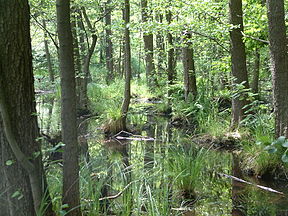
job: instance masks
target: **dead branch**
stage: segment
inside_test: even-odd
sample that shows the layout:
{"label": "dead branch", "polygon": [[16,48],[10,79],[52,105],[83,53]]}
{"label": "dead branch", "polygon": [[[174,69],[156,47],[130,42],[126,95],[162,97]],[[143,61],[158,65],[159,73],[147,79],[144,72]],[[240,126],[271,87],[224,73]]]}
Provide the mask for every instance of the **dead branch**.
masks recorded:
{"label": "dead branch", "polygon": [[234,176],[229,175],[222,173],[217,173],[221,176],[232,179],[239,182],[254,186],[267,191],[283,195],[285,194],[282,192],[280,192],[271,188],[260,185],[255,184],[251,182],[246,181],[242,179],[238,178]]}

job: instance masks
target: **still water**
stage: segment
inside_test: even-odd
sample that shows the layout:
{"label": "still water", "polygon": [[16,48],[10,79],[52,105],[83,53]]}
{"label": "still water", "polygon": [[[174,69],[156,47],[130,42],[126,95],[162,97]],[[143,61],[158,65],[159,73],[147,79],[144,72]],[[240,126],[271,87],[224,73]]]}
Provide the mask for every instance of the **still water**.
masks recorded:
{"label": "still water", "polygon": [[[256,179],[245,177],[241,173],[237,156],[232,153],[201,148],[190,140],[185,131],[172,127],[167,118],[147,115],[136,115],[131,119],[138,127],[134,133],[142,136],[131,140],[119,139],[102,140],[98,138],[88,140],[91,157],[93,172],[102,173],[102,178],[106,179],[103,183],[106,189],[106,196],[117,193],[128,185],[129,187],[118,198],[110,200],[106,210],[106,215],[129,215],[129,211],[134,215],[173,215],[226,216],[230,215],[239,216],[246,215],[277,216],[288,215],[288,200],[286,195],[281,195],[265,190],[221,176],[222,173],[244,179],[255,184],[264,185],[285,193],[288,192],[287,182],[262,182]],[[139,128],[139,122],[143,122],[141,127]],[[93,128],[92,122],[89,129]]]}

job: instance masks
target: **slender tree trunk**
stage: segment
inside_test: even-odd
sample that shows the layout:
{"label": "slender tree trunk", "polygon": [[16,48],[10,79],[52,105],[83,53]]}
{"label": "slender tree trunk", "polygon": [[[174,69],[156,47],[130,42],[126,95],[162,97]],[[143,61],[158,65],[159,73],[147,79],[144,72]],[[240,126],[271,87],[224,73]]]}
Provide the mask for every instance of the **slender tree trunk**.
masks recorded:
{"label": "slender tree trunk", "polygon": [[[164,70],[163,64],[165,57],[165,46],[163,34],[159,32],[158,34],[157,32],[156,39],[157,55],[157,75],[161,77]],[[156,17],[156,21],[160,23],[161,25],[163,22],[163,15],[161,14],[157,14]]]}
{"label": "slender tree trunk", "polygon": [[[144,32],[143,34],[144,46],[145,53],[146,71],[146,76],[148,85],[150,88],[154,86],[155,82],[155,72],[154,55],[154,51],[153,34],[148,30],[149,31],[148,33]],[[151,19],[150,10],[148,7],[148,0],[141,0],[142,18],[142,22],[145,24],[149,22],[149,19]]]}
{"label": "slender tree trunk", "polygon": [[187,101],[189,97],[189,94],[192,94],[194,99],[197,95],[197,91],[196,76],[194,62],[193,49],[191,40],[192,36],[190,32],[185,32],[184,35],[184,40],[183,55],[182,62],[183,60],[183,65],[184,73],[183,71],[184,77],[184,82],[185,96],[185,100]]}
{"label": "slender tree trunk", "polygon": [[[47,33],[48,32],[44,31],[44,41],[45,53],[47,62],[47,66],[49,74],[49,77],[52,84],[54,83],[54,78],[55,80],[54,73],[52,65],[51,57],[49,49],[49,46],[47,38]],[[46,23],[44,19],[43,22],[43,26],[46,30]]]}
{"label": "slender tree trunk", "polygon": [[[44,29],[44,43],[46,59],[47,63],[47,67],[49,74],[50,81],[52,85],[54,84],[55,80],[55,76],[54,71],[52,65],[51,56],[49,48],[49,44],[47,38],[48,38],[47,33]],[[48,121],[46,130],[49,135],[51,124],[51,119],[53,111],[54,103],[54,97],[52,97],[49,99],[50,107],[49,105],[48,117]],[[43,18],[43,26],[45,30],[46,28],[46,22]]]}
{"label": "slender tree trunk", "polygon": [[256,48],[255,53],[255,58],[253,74],[251,85],[251,89],[254,94],[258,94],[259,92],[259,80],[260,64],[260,53],[259,48]]}
{"label": "slender tree trunk", "polygon": [[[4,195],[7,199],[7,204],[6,213],[11,216],[18,215],[23,215],[32,216],[40,212],[40,204],[46,201],[48,202],[42,207],[47,207],[46,211],[42,209],[42,215],[53,215],[49,197],[45,201],[45,193],[49,194],[43,170],[42,159],[40,145],[36,140],[39,136],[39,131],[36,114],[36,110],[33,75],[32,68],[32,58],[30,34],[30,14],[28,1],[19,2],[14,0],[8,1],[0,0],[0,48],[3,52],[0,52],[0,87],[0,130],[1,160],[5,163],[0,166],[2,175],[0,182],[3,181],[6,188]],[[15,196],[15,191],[19,194]]]}
{"label": "slender tree trunk", "polygon": [[269,37],[270,50],[271,62],[272,75],[273,89],[273,96],[275,119],[275,137],[284,136],[288,137],[288,73],[288,65],[286,31],[285,23],[284,0],[267,0],[268,15]]}
{"label": "slender tree trunk", "polygon": [[126,129],[126,119],[129,108],[131,95],[131,73],[132,75],[131,66],[131,57],[130,36],[130,31],[129,27],[130,19],[130,4],[129,0],[124,0],[125,6],[124,4],[123,16],[125,25],[124,38],[124,60],[125,80],[124,99],[122,104],[121,113],[122,115],[121,120],[123,125],[123,129]]}
{"label": "slender tree trunk", "polygon": [[91,58],[94,52],[98,38],[86,12],[86,10],[83,6],[81,9],[84,18],[89,30],[91,33],[92,42],[85,55],[84,54],[83,63],[83,67],[82,72],[83,70],[83,75],[79,92],[80,96],[79,107],[80,105],[80,110],[85,111],[84,113],[85,113],[89,112],[88,105],[89,101],[88,100],[88,83],[92,80],[90,72],[90,64]]}
{"label": "slender tree trunk", "polygon": [[[168,65],[167,70],[169,90],[168,91],[168,97],[172,96],[171,95],[171,93],[170,86],[174,84],[175,78],[175,51],[173,45],[173,37],[171,33],[169,31],[167,35],[168,44],[169,48],[168,49]],[[171,23],[172,19],[172,12],[169,10],[166,15],[166,19],[169,25]]]}
{"label": "slender tree trunk", "polygon": [[249,89],[248,77],[247,73],[246,60],[245,46],[243,41],[243,37],[241,32],[243,32],[243,19],[242,4],[242,0],[229,0],[230,19],[230,23],[235,27],[230,31],[231,51],[232,73],[233,78],[233,82],[237,92],[238,92],[238,96],[232,98],[232,128],[236,128],[244,117],[244,111],[245,113],[244,107],[248,104],[247,97],[246,93],[240,92],[238,90],[239,85],[244,85],[244,89]]}
{"label": "slender tree trunk", "polygon": [[73,41],[70,20],[70,0],[57,0],[57,26],[59,41],[59,56],[60,66],[61,88],[61,111],[62,135],[63,143],[65,144],[63,156],[63,204],[68,204],[67,210],[69,216],[77,216],[81,215],[80,203],[79,180],[79,149],[77,141],[76,105],[75,74],[73,51]]}
{"label": "slender tree trunk", "polygon": [[106,57],[106,68],[108,72],[106,82],[109,83],[114,77],[113,72],[114,68],[113,53],[112,37],[111,22],[111,13],[112,9],[110,3],[111,5],[112,0],[108,0],[105,5],[105,15],[106,13],[105,20],[105,29],[106,35],[105,33],[106,43],[106,47],[105,51]]}

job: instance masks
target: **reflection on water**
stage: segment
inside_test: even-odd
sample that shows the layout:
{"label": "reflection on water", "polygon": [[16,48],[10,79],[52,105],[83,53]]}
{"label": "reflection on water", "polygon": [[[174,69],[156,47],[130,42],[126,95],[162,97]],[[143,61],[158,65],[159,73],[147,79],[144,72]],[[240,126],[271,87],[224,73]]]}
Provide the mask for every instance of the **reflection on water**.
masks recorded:
{"label": "reflection on water", "polygon": [[[143,125],[137,127],[137,134],[155,138],[155,141],[127,140],[120,140],[112,139],[103,141],[103,136],[94,129],[100,127],[93,120],[89,121],[89,126],[83,125],[79,130],[84,138],[86,134],[92,134],[88,139],[89,155],[86,159],[86,164],[81,171],[81,186],[84,200],[93,200],[105,197],[115,197],[101,201],[99,205],[92,202],[83,204],[83,208],[87,215],[140,215],[163,216],[167,215],[204,216],[242,216],[246,215],[253,216],[283,216],[288,215],[288,201],[286,197],[263,190],[250,185],[244,184],[228,178],[221,177],[218,173],[223,173],[240,178],[284,192],[288,191],[286,182],[260,182],[254,179],[248,179],[242,175],[239,166],[239,160],[235,154],[202,149],[190,141],[182,130],[171,127],[167,118],[148,115],[134,115],[132,119],[132,125],[138,125],[140,120]],[[51,115],[57,107],[52,105],[46,109],[42,107],[49,119],[53,120]],[[48,131],[58,126],[58,122],[53,124],[41,125]],[[40,116],[43,120],[46,116]],[[87,140],[81,140],[86,144]]]}
{"label": "reflection on water", "polygon": [[[146,125],[141,133],[144,136],[154,137],[156,141],[144,141],[134,140],[130,141],[110,140],[101,143],[102,148],[108,150],[108,157],[106,163],[114,163],[113,174],[110,171],[109,175],[113,175],[109,195],[118,188],[118,191],[126,185],[132,182],[131,186],[123,194],[123,198],[118,198],[112,201],[113,204],[109,206],[111,212],[121,215],[129,215],[130,209],[133,215],[201,215],[213,215],[218,216],[231,215],[235,216],[254,215],[268,215],[274,216],[287,215],[288,207],[288,200],[284,197],[229,179],[221,177],[217,173],[225,173],[240,178],[244,178],[239,168],[239,159],[230,153],[218,152],[213,150],[205,151],[204,158],[201,159],[201,171],[196,178],[192,178],[187,174],[185,169],[176,174],[171,172],[177,171],[177,169],[171,169],[169,163],[176,164],[175,152],[183,153],[186,158],[187,152],[193,149],[193,153],[189,157],[195,157],[194,163],[191,159],[192,165],[199,159],[195,151],[200,151],[201,149],[193,144],[180,130],[170,127],[168,119],[162,118],[157,118],[149,116],[146,122],[153,122],[155,123]],[[185,182],[185,178],[191,179],[195,196],[187,196],[185,185],[190,184]],[[94,140],[90,140],[90,147],[97,145]],[[280,185],[267,185],[277,189]],[[180,171],[183,164],[177,167]],[[176,160],[182,160],[178,156]]]}

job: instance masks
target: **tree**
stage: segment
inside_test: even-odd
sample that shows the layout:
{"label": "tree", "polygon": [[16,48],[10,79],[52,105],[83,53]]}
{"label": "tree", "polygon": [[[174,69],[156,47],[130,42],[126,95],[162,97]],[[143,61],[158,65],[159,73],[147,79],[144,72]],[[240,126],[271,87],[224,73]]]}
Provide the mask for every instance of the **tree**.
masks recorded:
{"label": "tree", "polygon": [[127,114],[129,109],[131,94],[131,73],[132,75],[131,66],[131,56],[130,35],[130,30],[129,26],[130,20],[130,4],[129,0],[124,0],[123,18],[125,26],[124,35],[124,62],[125,80],[124,99],[122,104],[121,113],[121,120],[123,127],[123,129],[126,129],[126,122]]}
{"label": "tree", "polygon": [[272,75],[273,91],[273,96],[275,119],[275,137],[284,136],[288,136],[288,77],[287,49],[286,30],[285,24],[284,1],[282,0],[267,0],[269,35],[270,54],[271,62]]}
{"label": "tree", "polygon": [[[173,37],[171,32],[169,31],[167,35],[168,48],[167,63],[167,75],[169,88],[171,87],[172,84],[173,86],[175,79],[175,51],[173,45]],[[170,25],[172,21],[172,14],[171,10],[168,10],[166,14],[166,19],[168,24]],[[171,90],[169,89],[168,91],[168,97],[172,96],[171,95]]]}
{"label": "tree", "polygon": [[53,215],[42,162],[42,157],[40,143],[37,139],[39,136],[39,130],[37,120],[33,77],[32,68],[32,59],[30,35],[30,14],[28,1],[22,1],[14,0],[8,1],[0,0],[0,36],[1,38],[0,45],[1,50],[0,57],[0,133],[1,167],[0,190],[5,186],[4,196],[7,200],[7,205],[3,212],[1,207],[0,216],[4,213],[9,216],[20,215],[32,216],[38,214],[49,215]]}
{"label": "tree", "polygon": [[69,211],[69,215],[74,216],[81,215],[80,204],[79,179],[79,150],[77,140],[76,106],[75,72],[73,53],[73,41],[70,20],[70,0],[57,0],[56,4],[57,8],[57,26],[59,42],[59,56],[60,66],[61,88],[61,126],[63,143],[65,144],[63,156],[63,191],[62,198],[64,204],[68,204],[67,210]]}
{"label": "tree", "polygon": [[182,56],[183,65],[184,73],[183,71],[184,77],[184,83],[185,95],[185,99],[186,101],[189,97],[189,94],[192,94],[193,98],[195,98],[197,94],[197,90],[196,79],[194,62],[193,49],[191,40],[192,36],[193,35],[189,32],[185,31],[184,33],[184,37],[183,41],[184,43],[183,51],[183,58]]}
{"label": "tree", "polygon": [[[150,30],[145,30],[143,34],[144,46],[145,53],[146,69],[146,77],[148,82],[148,86],[151,87],[153,86],[155,79],[155,73],[154,54],[154,50],[153,35],[150,31]],[[146,24],[148,23],[149,19],[151,19],[150,10],[148,6],[148,0],[141,0],[142,18],[143,23]],[[147,26],[145,26],[146,28],[147,29]]]}
{"label": "tree", "polygon": [[[248,103],[247,99],[246,90],[249,89],[248,77],[247,73],[246,60],[245,45],[244,45],[242,33],[244,29],[243,26],[243,17],[242,4],[242,0],[230,0],[229,3],[230,23],[232,26],[230,31],[231,51],[232,72],[233,80],[233,84],[236,90],[237,95],[232,98],[232,126],[233,128],[237,127],[244,117],[245,110],[244,108]],[[244,88],[243,90],[242,85]]]}
{"label": "tree", "polygon": [[106,35],[105,33],[106,44],[105,48],[106,60],[106,68],[108,72],[106,82],[109,83],[113,77],[114,64],[113,57],[113,46],[111,36],[112,38],[111,21],[111,10],[112,12],[111,0],[108,0],[105,4],[105,29]]}

